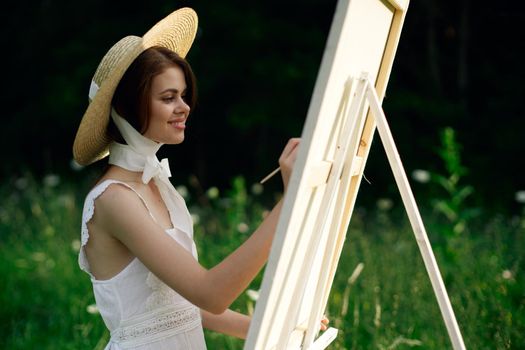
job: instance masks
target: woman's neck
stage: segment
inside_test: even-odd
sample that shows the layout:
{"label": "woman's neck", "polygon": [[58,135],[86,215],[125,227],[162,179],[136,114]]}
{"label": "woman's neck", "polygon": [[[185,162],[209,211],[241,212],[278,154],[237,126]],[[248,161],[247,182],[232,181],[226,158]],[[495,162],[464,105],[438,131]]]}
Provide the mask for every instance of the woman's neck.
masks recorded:
{"label": "woman's neck", "polygon": [[142,183],[142,172],[136,172],[128,170],[116,165],[109,165],[109,167],[105,173],[102,179],[112,179],[121,181],[126,182],[138,183]]}

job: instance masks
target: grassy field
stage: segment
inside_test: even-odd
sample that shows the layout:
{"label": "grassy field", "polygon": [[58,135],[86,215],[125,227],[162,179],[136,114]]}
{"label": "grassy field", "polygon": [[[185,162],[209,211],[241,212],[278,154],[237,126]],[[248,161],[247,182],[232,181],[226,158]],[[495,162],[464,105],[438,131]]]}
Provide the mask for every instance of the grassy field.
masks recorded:
{"label": "grassy field", "polygon": [[[9,181],[0,187],[0,275],[0,349],[103,349],[109,336],[95,307],[89,279],[77,266],[79,244],[81,207],[87,185],[64,183],[55,175],[39,180],[27,177]],[[413,235],[401,208],[380,202],[377,208],[366,210],[359,208],[355,211],[332,291],[327,312],[331,323],[341,331],[330,349],[450,349],[451,345]],[[510,218],[493,215],[480,215],[466,222],[468,228],[452,235],[431,234],[434,250],[468,349],[525,349],[525,302],[524,253],[525,214]],[[189,193],[187,199],[196,223],[195,232],[201,262],[208,267],[218,262],[240,244],[260,221],[265,209],[259,196],[260,188],[247,186],[241,178],[236,178],[227,194],[212,188],[198,198]],[[207,331],[206,336],[209,349],[242,349],[241,341]],[[424,217],[429,232],[440,232],[447,222],[430,210]],[[254,302],[244,294],[232,307],[247,313],[254,308]],[[260,275],[250,287],[256,290],[260,282]]]}

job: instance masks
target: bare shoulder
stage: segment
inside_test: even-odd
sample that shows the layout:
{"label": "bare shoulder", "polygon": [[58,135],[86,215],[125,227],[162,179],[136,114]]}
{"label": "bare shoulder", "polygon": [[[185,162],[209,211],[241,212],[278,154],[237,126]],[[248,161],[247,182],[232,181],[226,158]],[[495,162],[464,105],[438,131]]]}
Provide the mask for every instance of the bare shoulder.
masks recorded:
{"label": "bare shoulder", "polygon": [[113,226],[123,221],[129,222],[134,220],[134,218],[149,217],[147,209],[138,194],[128,186],[120,183],[111,183],[95,201],[95,205],[96,221],[106,227],[105,223],[109,223]]}
{"label": "bare shoulder", "polygon": [[95,201],[98,207],[102,206],[106,208],[110,209],[116,206],[119,207],[125,206],[127,203],[131,203],[135,201],[140,201],[140,199],[134,191],[129,187],[121,183],[116,182],[108,185],[106,189],[100,194]]}
{"label": "bare shoulder", "polygon": [[122,182],[113,182],[108,185],[104,191],[99,197],[102,201],[113,200],[117,199],[117,201],[119,197],[126,197],[137,196],[130,187],[130,186]]}

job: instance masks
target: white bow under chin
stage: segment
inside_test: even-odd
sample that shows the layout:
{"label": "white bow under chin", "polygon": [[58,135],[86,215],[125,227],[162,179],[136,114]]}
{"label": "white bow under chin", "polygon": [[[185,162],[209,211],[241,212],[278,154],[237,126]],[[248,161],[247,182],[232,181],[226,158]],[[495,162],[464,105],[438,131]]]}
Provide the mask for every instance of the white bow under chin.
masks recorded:
{"label": "white bow under chin", "polygon": [[142,183],[147,184],[153,179],[167,207],[174,226],[185,233],[189,239],[193,242],[193,227],[191,216],[181,195],[178,193],[169,180],[171,176],[168,159],[164,158],[160,162],[156,156],[156,153],[163,144],[154,141],[143,136],[124,119],[112,108],[111,116],[122,136],[127,144],[126,145],[115,142],[111,143],[109,149],[109,158],[108,163],[119,166],[130,171],[142,172]]}
{"label": "white bow under chin", "polygon": [[161,177],[165,181],[169,181],[168,178],[171,177],[171,172],[169,167],[169,163],[167,158],[162,159],[160,163],[156,157],[147,157],[143,172],[142,179],[143,183],[147,184],[151,179],[157,177]]}

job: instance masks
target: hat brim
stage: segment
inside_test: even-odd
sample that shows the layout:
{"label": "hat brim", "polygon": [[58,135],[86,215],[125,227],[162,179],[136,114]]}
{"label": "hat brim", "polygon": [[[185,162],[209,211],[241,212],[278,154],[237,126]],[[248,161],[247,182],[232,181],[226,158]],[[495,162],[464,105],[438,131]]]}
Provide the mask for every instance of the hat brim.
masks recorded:
{"label": "hat brim", "polygon": [[197,13],[190,8],[182,8],[173,12],[153,26],[142,38],[136,37],[127,37],[122,40],[130,39],[125,54],[121,57],[119,62],[106,77],[88,106],[81,120],[73,145],[73,157],[80,165],[88,165],[107,156],[109,144],[111,140],[107,133],[107,127],[110,115],[112,98],[116,88],[127,69],[136,58],[146,49],[153,46],[161,46],[172,50],[182,57],[185,57],[191,47],[196,34],[198,23]]}

